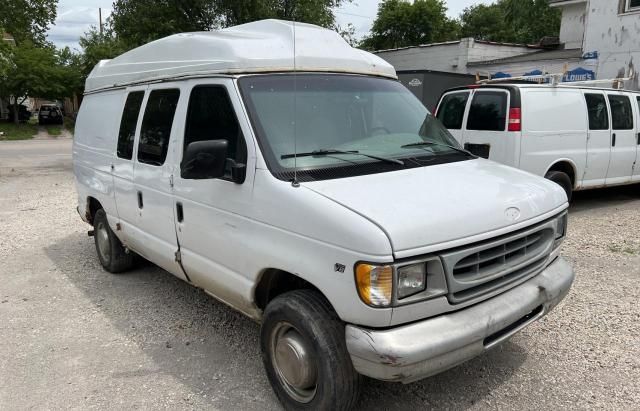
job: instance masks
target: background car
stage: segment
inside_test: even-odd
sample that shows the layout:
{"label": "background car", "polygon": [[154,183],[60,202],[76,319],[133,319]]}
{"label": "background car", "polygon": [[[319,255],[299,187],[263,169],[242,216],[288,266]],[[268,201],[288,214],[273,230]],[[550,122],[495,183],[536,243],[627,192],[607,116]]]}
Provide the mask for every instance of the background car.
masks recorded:
{"label": "background car", "polygon": [[38,121],[40,125],[47,124],[63,124],[63,113],[57,105],[51,104],[46,104],[41,106],[38,115]]}

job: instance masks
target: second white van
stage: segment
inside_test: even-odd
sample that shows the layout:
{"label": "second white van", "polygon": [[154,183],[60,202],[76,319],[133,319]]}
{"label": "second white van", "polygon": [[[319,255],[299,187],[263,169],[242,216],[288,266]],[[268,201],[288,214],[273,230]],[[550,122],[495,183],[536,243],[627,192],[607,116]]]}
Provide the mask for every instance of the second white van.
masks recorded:
{"label": "second white van", "polygon": [[640,182],[640,169],[638,162],[640,155],[640,92],[635,92],[563,85],[513,84],[500,83],[454,88],[444,93],[437,107],[436,115],[458,142],[476,155],[545,177],[561,185],[570,199],[573,191],[592,188]]}

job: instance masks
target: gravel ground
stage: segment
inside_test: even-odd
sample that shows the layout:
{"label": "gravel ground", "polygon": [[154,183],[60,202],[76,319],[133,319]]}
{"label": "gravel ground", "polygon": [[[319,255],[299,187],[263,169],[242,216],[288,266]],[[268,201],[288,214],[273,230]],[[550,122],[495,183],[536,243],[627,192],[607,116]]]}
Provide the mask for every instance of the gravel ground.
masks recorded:
{"label": "gravel ground", "polygon": [[[280,409],[263,372],[259,353],[258,326],[212,298],[149,263],[124,275],[109,275],[100,268],[88,230],[75,211],[76,200],[68,158],[55,167],[0,168],[0,405],[0,409],[131,409]],[[640,409],[640,282],[640,186],[577,194],[570,213],[569,237],[563,252],[574,265],[578,276],[571,293],[555,311],[491,352],[443,374],[409,385],[389,384],[368,380],[359,409],[544,409]]]}

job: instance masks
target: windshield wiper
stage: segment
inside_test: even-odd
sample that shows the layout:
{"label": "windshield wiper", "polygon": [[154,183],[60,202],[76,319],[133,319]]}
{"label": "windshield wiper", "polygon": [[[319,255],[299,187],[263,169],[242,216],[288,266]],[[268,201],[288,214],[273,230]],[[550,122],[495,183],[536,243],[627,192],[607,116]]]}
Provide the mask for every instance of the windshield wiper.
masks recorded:
{"label": "windshield wiper", "polygon": [[447,144],[430,141],[423,141],[421,142],[412,143],[401,146],[401,148],[411,148],[427,146],[440,146],[449,148],[453,150],[464,154],[472,157],[476,157],[474,154],[464,149],[453,146]]}
{"label": "windshield wiper", "polygon": [[338,154],[359,155],[374,159],[381,161],[402,165],[404,165],[403,161],[397,159],[387,158],[369,154],[364,153],[354,150],[347,151],[343,150],[329,149],[321,149],[308,152],[287,154],[281,155],[281,159],[285,159],[297,157],[320,156],[325,156]]}

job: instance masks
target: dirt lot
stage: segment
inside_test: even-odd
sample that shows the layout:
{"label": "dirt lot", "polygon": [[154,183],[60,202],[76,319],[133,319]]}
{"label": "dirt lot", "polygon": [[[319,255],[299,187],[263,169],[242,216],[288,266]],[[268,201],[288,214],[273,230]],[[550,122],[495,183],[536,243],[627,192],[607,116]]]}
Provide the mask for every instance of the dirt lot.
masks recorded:
{"label": "dirt lot", "polygon": [[[263,372],[259,354],[258,325],[149,263],[124,275],[111,275],[101,271],[87,227],[77,216],[68,141],[53,145],[35,146],[41,142],[0,143],[0,367],[0,409],[92,409],[236,409],[259,410],[280,408]],[[578,276],[570,295],[555,311],[492,352],[438,376],[406,386],[367,381],[360,409],[581,409],[589,408],[634,409],[640,408],[640,186],[578,194],[571,209],[569,235],[563,251],[574,265]]]}

